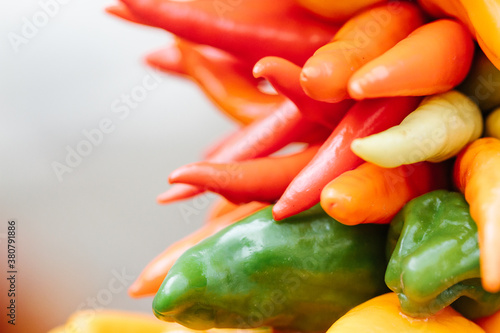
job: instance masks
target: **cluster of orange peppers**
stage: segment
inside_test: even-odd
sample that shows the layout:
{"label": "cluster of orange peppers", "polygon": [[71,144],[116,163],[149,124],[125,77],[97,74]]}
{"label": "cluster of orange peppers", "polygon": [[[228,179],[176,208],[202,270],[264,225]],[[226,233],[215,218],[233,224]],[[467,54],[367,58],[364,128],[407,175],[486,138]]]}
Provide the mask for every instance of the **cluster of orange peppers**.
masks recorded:
{"label": "cluster of orange peppers", "polygon": [[[173,263],[188,248],[232,223],[274,202],[273,217],[278,220],[294,215],[319,203],[328,214],[344,224],[387,223],[409,200],[436,189],[455,189],[463,192],[478,228],[483,289],[492,292],[500,291],[500,121],[500,35],[500,0],[429,0],[407,1],[368,0],[339,1],[311,0],[200,0],[184,1],[162,0],[122,0],[119,4],[108,8],[108,12],[129,21],[163,29],[174,35],[173,44],[147,56],[147,62],[155,68],[193,80],[219,108],[240,126],[237,130],[208,149],[202,161],[182,166],[169,175],[172,188],[158,196],[158,202],[164,204],[187,199],[209,190],[225,197],[215,206],[201,229],[172,245],[150,262],[128,291],[132,297],[150,296],[156,293]],[[332,326],[329,332],[500,332],[500,313],[471,322],[449,307],[432,318],[416,319],[401,314],[396,295],[387,293],[354,308]],[[399,154],[401,161],[389,156],[383,161],[362,151],[367,139],[400,127],[398,135],[414,135],[417,140],[433,139],[440,148],[405,161],[412,152],[409,147],[383,147]],[[425,107],[433,103],[445,109],[447,99],[454,99],[456,91],[467,96],[479,110],[475,116],[455,110],[442,125],[445,138],[427,138]],[[461,116],[464,123],[476,123],[469,132],[456,124]]]}

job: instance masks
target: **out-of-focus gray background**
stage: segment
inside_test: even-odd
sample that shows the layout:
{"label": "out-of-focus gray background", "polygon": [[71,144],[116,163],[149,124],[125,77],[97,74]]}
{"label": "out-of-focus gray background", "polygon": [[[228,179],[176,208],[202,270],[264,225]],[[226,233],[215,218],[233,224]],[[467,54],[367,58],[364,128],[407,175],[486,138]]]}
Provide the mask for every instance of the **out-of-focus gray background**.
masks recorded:
{"label": "out-of-focus gray background", "polygon": [[[164,46],[171,38],[166,32],[122,21],[105,13],[103,8],[115,2],[106,0],[1,0],[0,5],[0,270],[0,332],[44,332],[64,322],[69,315],[78,309],[109,308],[150,312],[151,299],[132,300],[125,290],[149,261],[173,242],[195,229],[201,224],[208,205],[206,198],[186,202],[197,214],[182,216],[180,204],[160,207],[156,202],[156,196],[168,188],[167,176],[176,167],[199,159],[204,147],[231,131],[234,125],[213,107],[192,82],[155,72],[143,64],[144,54]],[[7,280],[7,222],[10,218],[16,220],[16,326],[6,325]]]}

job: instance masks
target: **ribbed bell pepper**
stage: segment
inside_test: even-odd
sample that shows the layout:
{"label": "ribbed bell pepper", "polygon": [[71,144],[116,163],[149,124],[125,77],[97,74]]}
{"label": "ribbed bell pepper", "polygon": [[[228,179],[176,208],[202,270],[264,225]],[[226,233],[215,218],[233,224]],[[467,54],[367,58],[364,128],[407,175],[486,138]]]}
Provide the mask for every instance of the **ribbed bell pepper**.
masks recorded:
{"label": "ribbed bell pepper", "polygon": [[281,331],[325,332],[335,320],[356,305],[387,291],[383,278],[385,267],[385,239],[387,228],[383,225],[345,226],[327,215],[318,204],[309,210],[279,222],[272,220],[272,205],[230,226],[186,251],[172,267],[153,301],[154,312],[161,320],[174,321],[194,329],[205,329],[213,327],[228,327],[249,328],[269,325]]}
{"label": "ribbed bell pepper", "polygon": [[481,286],[477,227],[469,214],[469,206],[461,193],[438,190],[423,195],[410,201],[396,216],[391,223],[388,239],[388,253],[393,249],[388,265],[385,279],[389,288],[398,294],[403,312],[414,317],[423,317],[436,314],[450,304],[467,318],[476,318],[492,314],[500,309],[500,293],[488,293]]}

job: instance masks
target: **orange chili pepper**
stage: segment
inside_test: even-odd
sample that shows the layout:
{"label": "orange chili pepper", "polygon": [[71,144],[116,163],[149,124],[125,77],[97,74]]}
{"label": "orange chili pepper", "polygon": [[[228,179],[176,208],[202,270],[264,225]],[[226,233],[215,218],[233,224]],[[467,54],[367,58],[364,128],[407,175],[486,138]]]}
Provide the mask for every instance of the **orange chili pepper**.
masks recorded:
{"label": "orange chili pepper", "polygon": [[414,318],[406,315],[402,312],[398,298],[395,293],[388,293],[376,297],[365,302],[355,307],[334,323],[326,333],[425,333],[485,333],[480,327],[466,318],[449,306],[445,308],[434,316],[422,318]]}
{"label": "orange chili pepper", "polygon": [[477,224],[480,252],[480,263],[482,283],[485,290],[491,292],[500,292],[500,165],[500,139],[485,137],[477,140],[465,147],[457,157],[454,168],[454,181],[457,187],[464,193],[466,201],[470,204],[470,215]]}
{"label": "orange chili pepper", "polygon": [[241,206],[236,204],[235,204],[222,197],[220,197],[212,206],[208,212],[207,215],[206,219],[206,223],[208,223],[213,220],[230,212]]}
{"label": "orange chili pepper", "polygon": [[433,190],[447,188],[449,184],[446,165],[425,162],[401,166],[394,168],[385,168],[369,163],[364,163],[355,169],[345,172],[324,187],[321,194],[321,205],[325,212],[340,222],[347,225],[355,225],[365,223],[389,223],[396,213],[410,200]]}
{"label": "orange chili pepper", "polygon": [[143,270],[138,277],[129,288],[128,292],[130,296],[135,298],[148,296],[152,296],[157,292],[169,270],[180,255],[188,249],[202,240],[214,234],[220,230],[233,223],[265,207],[264,203],[252,202],[241,206],[217,218],[212,220],[205,224],[199,229],[181,240],[171,245],[151,261]]}
{"label": "orange chili pepper", "polygon": [[269,114],[287,99],[283,96],[265,93],[259,88],[263,81],[252,76],[252,66],[248,63],[237,58],[221,50],[205,45],[199,45],[177,38],[175,45],[153,53],[146,58],[149,64],[168,72],[183,74],[195,81],[216,106],[232,119],[242,124],[248,124],[259,118]]}
{"label": "orange chili pepper", "polygon": [[418,7],[408,2],[398,2],[394,4],[384,4],[364,11],[347,21],[341,28],[330,43],[318,49],[307,61],[302,70],[301,77],[301,84],[306,94],[315,99],[328,102],[336,102],[348,98],[347,85],[349,79],[356,70],[371,60],[382,54],[408,35],[412,31],[424,23],[422,14]]}
{"label": "orange chili pepper", "polygon": [[348,99],[335,103],[328,103],[315,100],[306,95],[300,84],[300,79],[301,67],[285,59],[277,57],[266,57],[259,60],[255,65],[253,70],[255,77],[263,77],[267,79],[279,93],[289,98],[298,108],[305,118],[323,125],[332,129],[337,125],[350,107],[354,104],[354,100]]}
{"label": "orange chili pepper", "polygon": [[453,20],[443,19],[424,25],[416,30],[389,50],[356,71],[349,81],[348,86],[349,93],[352,98],[359,99],[392,96],[420,96],[436,94],[448,91],[460,83],[466,76],[471,65],[474,53],[474,45],[471,35],[463,24]]}
{"label": "orange chili pepper", "polygon": [[173,183],[183,183],[198,186],[204,189],[220,194],[230,201],[237,204],[255,201],[272,203],[280,197],[290,182],[314,156],[319,149],[319,145],[314,145],[296,153],[283,156],[266,157],[232,163],[221,163],[199,162],[186,165],[177,169],[170,174],[169,181]]}
{"label": "orange chili pepper", "polygon": [[158,50],[147,55],[145,61],[152,67],[159,70],[166,72],[170,74],[174,74],[187,75],[185,63],[183,56],[180,49],[178,45],[178,41],[176,40],[166,47],[160,50]]}

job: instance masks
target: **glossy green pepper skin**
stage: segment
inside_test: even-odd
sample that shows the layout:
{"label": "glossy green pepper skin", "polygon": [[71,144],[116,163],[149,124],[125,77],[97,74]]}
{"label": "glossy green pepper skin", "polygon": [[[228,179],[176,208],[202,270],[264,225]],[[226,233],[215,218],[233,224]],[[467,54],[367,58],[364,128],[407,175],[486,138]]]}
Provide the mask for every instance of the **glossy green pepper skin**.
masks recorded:
{"label": "glossy green pepper skin", "polygon": [[462,194],[443,190],[428,193],[412,200],[395,216],[390,225],[388,240],[388,253],[392,253],[386,272],[385,281],[389,288],[398,294],[403,312],[413,317],[424,317],[431,316],[450,304],[465,316],[472,319],[492,314],[500,309],[500,293],[492,294],[485,291],[481,286],[479,264],[479,253],[477,228],[469,213],[469,207]]}
{"label": "glossy green pepper skin", "polygon": [[326,331],[336,319],[353,307],[375,296],[388,291],[384,283],[386,226],[374,225],[346,226],[329,217],[318,204],[309,210],[278,222],[272,219],[272,205],[230,226],[186,251],[177,261],[168,274],[153,301],[154,314],[164,321],[175,321],[192,329],[225,328],[246,328],[269,326],[285,331],[320,332]]}

